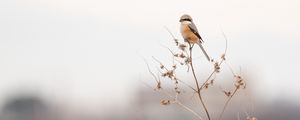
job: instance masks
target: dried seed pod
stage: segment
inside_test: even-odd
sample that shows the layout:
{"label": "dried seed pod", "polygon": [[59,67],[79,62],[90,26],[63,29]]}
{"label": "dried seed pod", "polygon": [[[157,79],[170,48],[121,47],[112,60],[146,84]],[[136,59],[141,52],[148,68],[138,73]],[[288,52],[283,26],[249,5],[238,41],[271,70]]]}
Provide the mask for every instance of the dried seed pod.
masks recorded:
{"label": "dried seed pod", "polygon": [[218,62],[215,62],[214,64],[214,68],[216,72],[220,72],[220,67]]}
{"label": "dried seed pod", "polygon": [[167,105],[171,104],[171,101],[169,100],[162,100],[160,101],[161,105]]}
{"label": "dried seed pod", "polygon": [[213,78],[210,82],[211,86],[212,85],[214,84],[214,80]]}
{"label": "dried seed pod", "polygon": [[181,58],[185,58],[187,56],[183,53],[182,53],[178,56]]}
{"label": "dried seed pod", "polygon": [[161,82],[158,82],[156,88],[158,90],[162,89],[161,88]]}
{"label": "dried seed pod", "polygon": [[172,67],[174,68],[172,69],[176,69],[177,67],[175,63]]}
{"label": "dried seed pod", "polygon": [[180,45],[179,44],[178,39],[174,39],[176,46]]}
{"label": "dried seed pod", "polygon": [[179,57],[179,54],[177,52],[175,55],[174,53],[174,57]]}
{"label": "dried seed pod", "polygon": [[184,51],[187,46],[184,44],[179,44],[179,46],[178,46],[180,50]]}
{"label": "dried seed pod", "polygon": [[225,55],[225,53],[221,55],[221,59],[224,60],[226,60]]}
{"label": "dried seed pod", "polygon": [[160,67],[160,69],[164,69],[165,68],[163,64],[161,64]]}
{"label": "dried seed pod", "polygon": [[228,91],[223,91],[227,97],[230,97],[231,96],[231,92],[230,91],[226,92]]}

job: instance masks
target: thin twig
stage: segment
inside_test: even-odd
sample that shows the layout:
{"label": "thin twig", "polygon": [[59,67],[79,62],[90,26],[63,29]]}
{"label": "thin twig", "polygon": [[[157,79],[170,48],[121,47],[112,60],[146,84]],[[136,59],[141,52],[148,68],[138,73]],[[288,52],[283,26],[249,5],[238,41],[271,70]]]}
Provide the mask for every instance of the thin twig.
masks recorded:
{"label": "thin twig", "polygon": [[222,33],[224,38],[226,42],[225,46],[224,55],[226,55],[228,46],[228,40],[222,28],[221,29]]}
{"label": "thin twig", "polygon": [[164,27],[172,37],[174,40],[177,40],[170,30],[165,26]]}
{"label": "thin twig", "polygon": [[233,68],[232,69],[231,65],[229,65],[225,60],[225,63],[235,77],[236,73],[235,75]]}
{"label": "thin twig", "polygon": [[203,84],[201,85],[200,90],[202,90],[205,85],[210,79],[216,71],[214,70],[209,76]]}
{"label": "thin twig", "polygon": [[197,93],[200,101],[203,107],[208,118],[208,120],[211,120],[209,113],[207,109],[206,105],[205,105],[200,92],[200,87],[198,81],[198,80],[195,73],[193,64],[192,59],[192,49],[190,49],[190,63],[193,75],[197,88]]}
{"label": "thin twig", "polygon": [[[228,40],[223,30],[222,31],[222,27],[221,29],[222,33],[225,40],[225,45],[224,54],[222,56],[221,60],[219,64],[220,67],[224,61],[225,63],[225,57],[227,53],[228,45]],[[210,79],[217,71],[214,69],[213,71],[208,77],[205,82],[201,85],[200,90],[204,89],[203,88]],[[235,75],[231,67],[229,67],[232,73]]]}
{"label": "thin twig", "polygon": [[[205,85],[216,72],[217,72],[215,68],[208,77],[205,82],[201,85],[200,90],[202,90]],[[222,59],[219,64],[220,67],[224,61],[223,59]]]}
{"label": "thin twig", "polygon": [[237,119],[240,120],[240,115],[238,111],[237,115]]}
{"label": "thin twig", "polygon": [[179,79],[177,80],[191,89],[195,92],[197,92],[197,90],[190,85]]}
{"label": "thin twig", "polygon": [[152,72],[148,63],[144,57],[142,57],[144,61],[147,66],[148,71],[154,78],[159,85],[160,81],[153,72]]}
{"label": "thin twig", "polygon": [[[161,65],[165,65],[153,56],[152,57],[153,59]],[[167,71],[170,71],[164,66],[163,68]]]}
{"label": "thin twig", "polygon": [[183,108],[190,112],[196,116],[201,120],[204,119],[200,116],[194,111],[180,102],[177,100],[174,102]]}
{"label": "thin twig", "polygon": [[[190,88],[194,91],[197,92],[197,90],[190,85],[179,79],[177,79],[177,80],[185,85]],[[173,60],[174,58],[175,53],[169,48],[163,45],[162,46],[169,50],[169,51],[173,56]],[[162,63],[155,58],[154,59],[161,64]],[[176,58],[175,60],[178,62],[179,62]],[[173,34],[169,31],[171,35]],[[167,27],[166,29],[168,30]],[[174,64],[174,63],[173,62],[173,64]]]}
{"label": "thin twig", "polygon": [[[225,44],[224,54],[221,56],[224,57],[224,58],[221,58],[221,60],[219,64],[220,67],[224,61],[225,61],[225,57],[227,53],[228,43],[227,37],[226,36],[222,29],[221,27],[221,29],[222,33],[226,43]],[[203,84],[202,84],[200,89],[202,89],[205,85],[210,79],[213,75],[213,74],[217,72],[215,69],[213,71],[206,80]],[[233,71],[232,72],[233,74]]]}
{"label": "thin twig", "polygon": [[177,59],[175,59],[175,53],[169,48],[166,46],[162,45],[162,47],[167,48],[165,49],[169,49],[168,50],[172,55],[173,60],[173,64],[175,64],[175,60],[179,63],[182,63]]}
{"label": "thin twig", "polygon": [[[222,58],[222,60],[219,65],[220,67],[223,61],[224,61],[227,66],[227,68],[228,66],[230,70],[235,77],[235,74],[231,66],[229,65],[228,64],[225,60],[227,58],[225,58],[227,53],[228,45],[228,41],[227,37],[224,32],[222,28],[221,27],[221,31],[224,38],[226,42],[225,50],[224,51],[224,55],[223,53],[221,60]],[[221,120],[222,116],[224,113],[224,112],[233,96],[234,96],[239,88],[237,86],[234,91],[229,97],[226,102],[218,119],[219,120]]]}
{"label": "thin twig", "polygon": [[231,94],[233,95],[230,95],[225,104],[219,117],[218,120],[221,120],[223,114],[229,103],[232,98],[236,93],[238,89],[238,87],[236,87],[233,93]]}
{"label": "thin twig", "polygon": [[167,92],[163,89],[162,89],[159,91],[164,93],[162,94],[164,94],[175,100],[174,103],[178,104],[178,105],[184,109],[188,110],[190,112],[195,115],[195,116],[199,118],[199,120],[202,120],[203,119],[200,115],[190,108],[181,103],[177,98],[177,94],[178,95],[177,93],[175,97],[174,97],[169,93]]}

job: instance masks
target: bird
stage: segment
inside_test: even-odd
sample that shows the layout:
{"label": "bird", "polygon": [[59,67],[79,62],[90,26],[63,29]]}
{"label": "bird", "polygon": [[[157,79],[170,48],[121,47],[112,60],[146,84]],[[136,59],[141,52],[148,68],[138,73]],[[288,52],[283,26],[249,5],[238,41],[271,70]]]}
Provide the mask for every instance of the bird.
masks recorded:
{"label": "bird", "polygon": [[180,21],[179,21],[181,24],[180,28],[181,34],[185,42],[188,42],[189,46],[190,44],[190,48],[191,50],[194,45],[194,44],[198,44],[202,51],[206,57],[209,62],[210,60],[210,58],[202,45],[203,41],[203,40],[200,35],[195,25],[191,16],[187,14],[185,14],[180,17]]}

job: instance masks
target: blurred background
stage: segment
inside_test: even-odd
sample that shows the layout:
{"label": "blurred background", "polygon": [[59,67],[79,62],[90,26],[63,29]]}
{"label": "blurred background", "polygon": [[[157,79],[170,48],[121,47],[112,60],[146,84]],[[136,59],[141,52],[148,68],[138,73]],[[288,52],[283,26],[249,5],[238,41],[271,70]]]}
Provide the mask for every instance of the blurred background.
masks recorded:
{"label": "blurred background", "polygon": [[[157,63],[153,62],[152,55],[166,64],[172,60],[169,52],[164,46],[172,47],[174,43],[171,37],[164,27],[168,27],[175,37],[182,41],[179,31],[179,19],[181,15],[186,13],[192,16],[205,42],[204,45],[209,53],[214,58],[219,58],[225,47],[225,41],[222,34],[223,29],[228,39],[228,49],[227,60],[236,71],[242,70],[243,74],[250,76],[247,80],[248,85],[246,90],[242,90],[229,106],[223,119],[237,119],[239,115],[243,120],[248,114],[262,120],[275,119],[299,120],[300,105],[299,57],[300,46],[299,39],[300,17],[299,10],[300,0],[250,0],[246,1],[234,0],[183,0],[112,0],[108,1],[100,0],[2,0],[0,6],[0,120],[7,120],[141,120],[196,119],[192,114],[175,105],[163,106],[158,102],[165,96],[154,91],[155,83],[148,71],[143,56],[155,72]],[[218,105],[213,100],[218,100],[222,105],[222,93],[213,91],[206,95],[210,110],[214,113],[219,113]],[[201,65],[205,58],[200,54],[196,56],[199,76],[209,75],[210,65]],[[225,78],[230,77],[230,72],[223,72],[217,83],[228,83]],[[186,94],[185,102],[193,101],[199,106],[192,94]],[[182,77],[188,79],[189,75],[183,72]],[[200,53],[199,49],[195,49],[194,53]],[[215,90],[219,90],[219,85],[215,85]],[[231,87],[223,86],[225,90]]]}

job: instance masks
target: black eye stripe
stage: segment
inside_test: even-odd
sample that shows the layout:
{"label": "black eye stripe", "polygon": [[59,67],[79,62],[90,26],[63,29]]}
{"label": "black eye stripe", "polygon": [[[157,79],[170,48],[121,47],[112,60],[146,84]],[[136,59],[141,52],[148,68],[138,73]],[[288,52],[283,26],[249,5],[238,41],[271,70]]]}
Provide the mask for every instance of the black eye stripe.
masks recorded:
{"label": "black eye stripe", "polygon": [[193,20],[189,19],[185,18],[187,19],[180,19],[183,21],[191,21]]}

